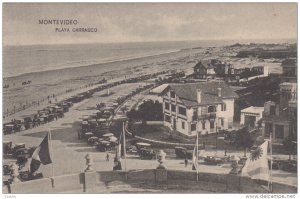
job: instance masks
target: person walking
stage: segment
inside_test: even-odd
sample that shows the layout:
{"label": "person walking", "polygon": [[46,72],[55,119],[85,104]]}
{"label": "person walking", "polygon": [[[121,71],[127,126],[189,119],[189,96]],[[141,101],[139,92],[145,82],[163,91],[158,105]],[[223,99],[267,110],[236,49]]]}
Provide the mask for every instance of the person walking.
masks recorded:
{"label": "person walking", "polygon": [[109,161],[109,154],[107,152],[106,157],[106,161]]}
{"label": "person walking", "polygon": [[187,167],[188,163],[188,159],[186,157],[184,162],[185,164],[185,169]]}

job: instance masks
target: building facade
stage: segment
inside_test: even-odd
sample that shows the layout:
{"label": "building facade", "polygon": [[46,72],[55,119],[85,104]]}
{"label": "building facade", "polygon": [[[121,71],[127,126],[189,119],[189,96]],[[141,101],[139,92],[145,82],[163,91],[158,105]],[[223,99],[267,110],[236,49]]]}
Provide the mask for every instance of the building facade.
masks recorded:
{"label": "building facade", "polygon": [[224,82],[220,83],[216,82],[202,82],[200,83],[174,84],[169,85],[164,92],[163,101],[163,107],[164,121],[165,125],[170,127],[174,130],[180,132],[180,133],[189,137],[194,136],[199,132],[202,134],[207,134],[214,133],[218,130],[224,130],[232,128],[233,124],[234,108],[234,102],[238,95],[228,86]]}
{"label": "building facade", "polygon": [[256,107],[252,106],[241,110],[241,114],[240,125],[247,126],[251,128],[254,128],[258,126],[258,122],[262,119],[263,111],[264,111],[264,107]]}
{"label": "building facade", "polygon": [[297,83],[297,59],[295,58],[289,58],[284,60],[281,65],[282,67],[282,73],[281,82],[288,82]]}
{"label": "building facade", "polygon": [[263,121],[263,135],[268,138],[272,132],[272,137],[275,142],[282,142],[286,137],[290,136],[297,137],[297,83],[286,82],[281,84],[280,85],[280,97],[279,104],[271,101],[266,102],[264,106]]}
{"label": "building facade", "polygon": [[199,62],[194,66],[194,71],[193,75],[195,79],[204,79],[213,78],[215,77],[215,73],[214,66],[211,62],[212,61],[207,60],[203,60]]}

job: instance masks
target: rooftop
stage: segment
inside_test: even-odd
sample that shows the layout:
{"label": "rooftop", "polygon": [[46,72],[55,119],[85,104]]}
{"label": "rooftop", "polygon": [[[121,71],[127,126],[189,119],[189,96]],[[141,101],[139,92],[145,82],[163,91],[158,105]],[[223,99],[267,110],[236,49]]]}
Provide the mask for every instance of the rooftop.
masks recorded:
{"label": "rooftop", "polygon": [[[186,106],[191,107],[199,105],[203,105],[222,103],[222,99],[224,99],[237,98],[238,96],[228,85],[223,82],[199,82],[197,83],[175,84],[169,84],[169,88],[173,90],[180,99]],[[197,101],[197,89],[201,90],[201,103],[199,104]],[[221,88],[222,98],[218,97],[218,88]]]}
{"label": "rooftop", "polygon": [[241,112],[254,113],[260,114],[261,113],[264,111],[264,107],[257,107],[251,106],[249,107],[248,107],[244,109],[241,110]]}

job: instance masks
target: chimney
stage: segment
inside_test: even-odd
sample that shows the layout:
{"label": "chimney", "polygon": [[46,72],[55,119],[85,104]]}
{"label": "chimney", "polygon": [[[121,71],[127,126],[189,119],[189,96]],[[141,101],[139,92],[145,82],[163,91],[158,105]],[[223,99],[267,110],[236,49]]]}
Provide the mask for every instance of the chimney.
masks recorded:
{"label": "chimney", "polygon": [[202,91],[199,89],[197,89],[197,102],[200,103],[201,103],[202,99]]}
{"label": "chimney", "polygon": [[218,88],[218,97],[222,97],[222,89],[220,88]]}

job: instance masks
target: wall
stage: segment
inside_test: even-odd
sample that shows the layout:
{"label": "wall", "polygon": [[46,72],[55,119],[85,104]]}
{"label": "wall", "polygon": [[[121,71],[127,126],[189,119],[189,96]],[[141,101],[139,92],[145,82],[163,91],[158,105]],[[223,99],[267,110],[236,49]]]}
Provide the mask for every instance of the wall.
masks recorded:
{"label": "wall", "polygon": [[[261,186],[261,184],[267,185],[267,182],[258,182],[247,177],[228,174],[221,174],[198,172],[198,182],[197,179],[197,173],[193,171],[167,170],[161,169],[148,169],[144,170],[131,170],[126,172],[122,171],[106,171],[92,172],[59,176],[52,178],[47,178],[13,184],[8,187],[2,187],[5,194],[7,190],[11,193],[47,193],[72,192],[72,190],[87,192],[91,192],[117,182],[130,185],[131,187],[138,186],[141,188],[145,187],[149,189],[153,188],[157,189],[161,188],[166,189],[177,189],[180,194],[180,189],[185,189],[204,192],[229,193],[269,193],[266,189]],[[297,193],[297,187],[278,183],[273,183],[273,193]]]}

